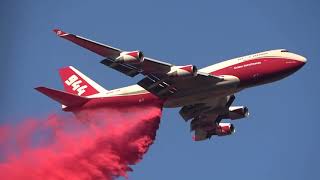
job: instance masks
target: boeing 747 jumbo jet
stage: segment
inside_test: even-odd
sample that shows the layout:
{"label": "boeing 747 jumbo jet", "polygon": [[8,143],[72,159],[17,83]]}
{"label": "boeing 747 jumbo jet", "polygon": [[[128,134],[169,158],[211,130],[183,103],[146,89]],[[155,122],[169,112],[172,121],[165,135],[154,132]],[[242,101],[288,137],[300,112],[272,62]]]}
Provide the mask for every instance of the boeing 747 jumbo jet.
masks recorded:
{"label": "boeing 747 jumbo jet", "polygon": [[289,76],[302,67],[306,62],[306,58],[284,49],[272,50],[245,56],[225,61],[200,69],[193,65],[176,66],[176,65],[145,57],[141,51],[125,51],[56,29],[54,32],[60,37],[70,41],[103,57],[102,64],[131,77],[141,74],[145,77],[135,85],[112,90],[105,89],[71,66],[60,69],[60,73],[65,91],[61,91],[37,86],[37,90],[62,104],[63,110],[72,112],[76,114],[80,110],[101,107],[111,106],[116,108],[126,105],[148,104],[160,101],[167,108],[181,107],[180,114],[185,121],[191,120],[190,127],[194,134],[194,140],[199,141],[207,139],[214,135],[223,136],[232,134],[235,130],[234,126],[230,123],[222,123],[222,119],[229,119],[234,120],[244,118],[249,115],[247,106],[231,106],[235,98],[234,94],[244,89],[273,82]]}

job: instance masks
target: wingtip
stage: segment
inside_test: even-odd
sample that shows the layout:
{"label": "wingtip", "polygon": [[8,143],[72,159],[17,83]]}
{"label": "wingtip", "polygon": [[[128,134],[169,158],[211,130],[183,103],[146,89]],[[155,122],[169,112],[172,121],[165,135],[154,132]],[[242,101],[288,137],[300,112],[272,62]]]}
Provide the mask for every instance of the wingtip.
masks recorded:
{"label": "wingtip", "polygon": [[38,86],[40,87],[35,87],[34,89],[40,92],[46,88],[42,86]]}
{"label": "wingtip", "polygon": [[53,29],[53,31],[56,35],[60,36],[64,36],[69,34],[59,29]]}

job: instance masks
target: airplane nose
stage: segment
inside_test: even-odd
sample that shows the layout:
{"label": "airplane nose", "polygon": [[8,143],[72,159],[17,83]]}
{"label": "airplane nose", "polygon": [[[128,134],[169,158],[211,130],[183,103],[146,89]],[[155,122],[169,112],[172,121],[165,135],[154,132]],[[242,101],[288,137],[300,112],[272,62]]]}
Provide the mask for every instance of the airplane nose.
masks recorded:
{"label": "airplane nose", "polygon": [[308,60],[304,57],[299,55],[296,60],[301,62],[305,64],[307,61]]}
{"label": "airplane nose", "polygon": [[295,62],[293,66],[295,66],[295,68],[300,69],[302,67],[306,64],[307,60],[306,58],[300,55],[292,53],[292,57],[291,55],[292,60],[296,61]]}
{"label": "airplane nose", "polygon": [[301,68],[306,64],[307,60],[305,57],[299,55],[297,59],[295,59],[299,62],[297,66],[299,66],[296,68],[300,69]]}
{"label": "airplane nose", "polygon": [[285,65],[286,64],[284,69],[282,70],[290,72],[294,72],[298,70],[304,66],[306,64],[307,60],[306,58],[302,56],[297,54],[291,53],[287,60],[285,61]]}

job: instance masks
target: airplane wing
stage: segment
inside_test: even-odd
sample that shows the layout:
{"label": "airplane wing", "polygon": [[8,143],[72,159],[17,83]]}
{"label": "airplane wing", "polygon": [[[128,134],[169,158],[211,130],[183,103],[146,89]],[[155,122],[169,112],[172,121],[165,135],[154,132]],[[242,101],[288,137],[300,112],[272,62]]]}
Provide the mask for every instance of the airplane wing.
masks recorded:
{"label": "airplane wing", "polygon": [[[70,41],[99,55],[104,57],[105,59],[101,61],[101,63],[128,76],[133,77],[139,74],[146,76],[137,84],[150,92],[161,98],[165,98],[177,92],[177,90],[182,90],[179,92],[187,93],[190,85],[194,85],[195,88],[197,85],[204,84],[219,82],[225,79],[218,77],[205,73],[199,72],[188,78],[184,79],[183,84],[180,77],[179,79],[177,72],[179,70],[180,73],[191,74],[196,71],[196,67],[192,65],[182,66],[175,66],[172,64],[146,57],[143,57],[142,53],[138,51],[127,52],[120,49],[116,48],[97,42],[88,39],[80,36],[68,33],[58,29],[55,29],[54,32],[60,37]],[[126,61],[131,61],[134,63],[126,63],[125,58],[130,58]],[[135,59],[130,59],[133,55]],[[139,58],[141,54],[142,58]],[[187,83],[188,87],[185,87]]]}
{"label": "airplane wing", "polygon": [[196,118],[191,121],[191,131],[194,131],[194,137],[193,137],[195,141],[199,141],[204,140],[210,138],[214,135],[218,135],[215,132],[215,130],[221,120],[220,116],[217,114],[213,114],[209,116],[200,116]]}
{"label": "airplane wing", "polygon": [[[208,104],[203,103],[192,105],[182,107],[179,113],[185,121],[192,119],[190,125],[190,131],[194,131],[194,140],[199,141],[207,139],[214,135],[226,135],[221,133],[217,132],[217,128],[220,128],[219,124],[224,117],[225,113],[226,113],[233,102],[235,98],[234,94],[226,97],[218,98],[215,102],[217,103],[213,104],[207,103]],[[225,126],[233,127],[231,124],[225,123],[221,123]]]}
{"label": "airplane wing", "polygon": [[120,54],[125,51],[97,42],[96,42],[80,36],[68,33],[58,29],[52,30],[60,37],[64,39],[68,40],[76,44],[97,54],[105,58],[101,63],[109,67],[127,75],[132,77],[140,73],[145,74],[152,72],[162,73],[169,72],[173,65],[168,63],[153,59],[152,58],[144,57],[143,62],[136,64],[130,64],[118,63],[114,60],[121,55]]}

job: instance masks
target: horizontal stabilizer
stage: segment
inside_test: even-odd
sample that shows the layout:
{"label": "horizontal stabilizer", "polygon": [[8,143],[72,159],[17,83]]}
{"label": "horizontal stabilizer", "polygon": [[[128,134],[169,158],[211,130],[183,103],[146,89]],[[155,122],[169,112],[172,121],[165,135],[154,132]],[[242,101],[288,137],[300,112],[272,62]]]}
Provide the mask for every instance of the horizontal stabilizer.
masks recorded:
{"label": "horizontal stabilizer", "polygon": [[54,100],[62,104],[62,105],[74,107],[76,106],[80,106],[87,102],[89,99],[69,93],[62,91],[48,88],[44,87],[37,87],[36,90],[40,92]]}

